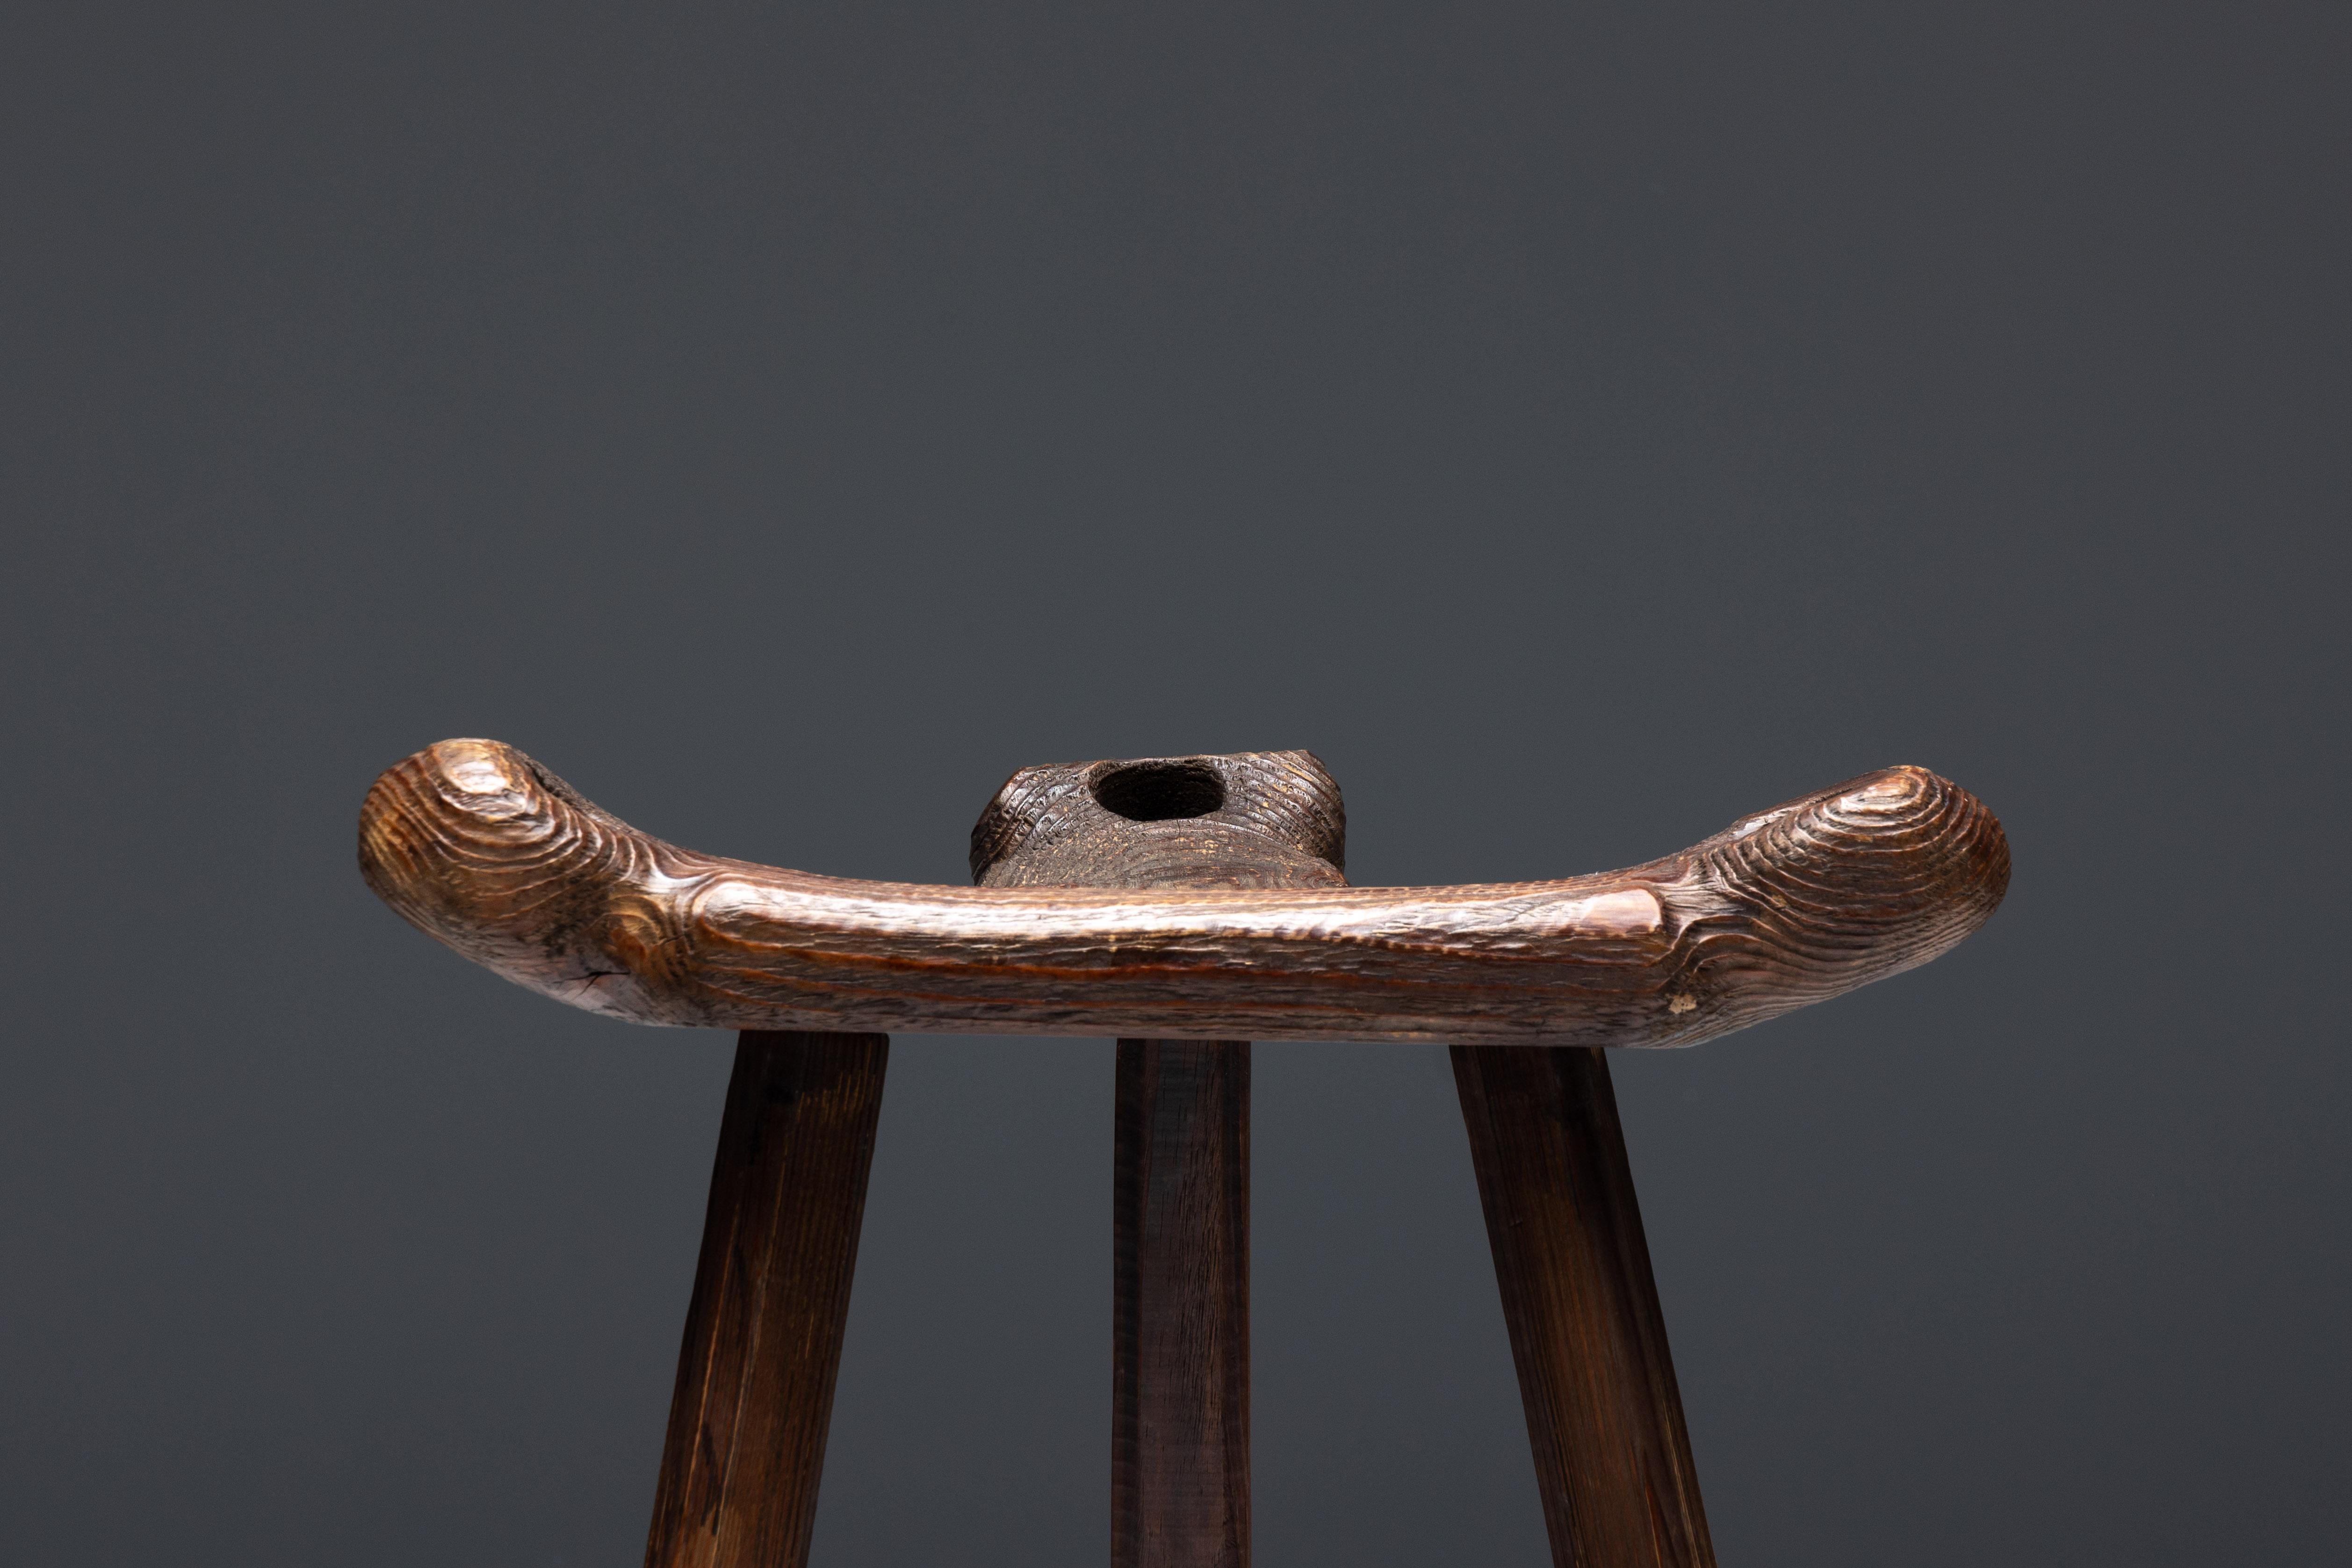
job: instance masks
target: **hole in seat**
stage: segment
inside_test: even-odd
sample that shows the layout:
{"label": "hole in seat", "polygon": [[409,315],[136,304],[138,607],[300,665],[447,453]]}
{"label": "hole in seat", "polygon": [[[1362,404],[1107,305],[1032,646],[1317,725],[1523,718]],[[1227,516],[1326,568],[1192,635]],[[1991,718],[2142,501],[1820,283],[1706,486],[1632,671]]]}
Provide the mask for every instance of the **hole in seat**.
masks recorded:
{"label": "hole in seat", "polygon": [[1178,820],[1203,816],[1221,809],[1226,797],[1223,784],[1217,771],[1202,762],[1143,762],[1114,769],[1094,782],[1090,788],[1095,801],[1108,812],[1132,821]]}

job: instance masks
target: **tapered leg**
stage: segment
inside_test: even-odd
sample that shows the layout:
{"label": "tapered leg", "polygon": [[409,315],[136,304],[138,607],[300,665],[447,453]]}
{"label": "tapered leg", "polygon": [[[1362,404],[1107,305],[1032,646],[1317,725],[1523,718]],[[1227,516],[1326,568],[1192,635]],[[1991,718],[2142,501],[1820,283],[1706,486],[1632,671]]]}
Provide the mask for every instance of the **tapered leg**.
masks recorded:
{"label": "tapered leg", "polygon": [[1116,1163],[1113,1491],[1113,1568],[1245,1568],[1250,1560],[1248,1280],[1248,1126],[1250,1046],[1246,1043],[1121,1039],[1118,1047]]}
{"label": "tapered leg", "polygon": [[802,1568],[806,1561],[888,1050],[886,1036],[749,1031],[741,1033],[726,1105],[646,1558],[647,1568]]}
{"label": "tapered leg", "polygon": [[1454,1047],[1452,1055],[1524,1404],[1554,1564],[1566,1568],[1712,1568],[1714,1559],[1604,1052],[1582,1047]]}

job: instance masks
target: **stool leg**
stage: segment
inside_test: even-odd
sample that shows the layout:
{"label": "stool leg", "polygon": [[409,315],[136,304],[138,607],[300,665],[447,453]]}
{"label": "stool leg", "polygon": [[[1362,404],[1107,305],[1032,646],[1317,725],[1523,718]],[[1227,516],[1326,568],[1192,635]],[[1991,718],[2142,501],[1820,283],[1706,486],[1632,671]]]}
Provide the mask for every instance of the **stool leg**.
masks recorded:
{"label": "stool leg", "polygon": [[743,1031],[723,1114],[704,1233],[648,1539],[646,1568],[803,1568],[808,1551],[887,1056],[887,1036]]}
{"label": "stool leg", "polygon": [[1248,1127],[1250,1046],[1245,1043],[1122,1039],[1118,1044],[1117,1086],[1112,1562],[1114,1568],[1245,1568],[1250,1560],[1248,1283]]}
{"label": "stool leg", "polygon": [[1604,1052],[1585,1047],[1453,1047],[1452,1056],[1519,1381],[1553,1560],[1559,1568],[1712,1568],[1714,1559]]}

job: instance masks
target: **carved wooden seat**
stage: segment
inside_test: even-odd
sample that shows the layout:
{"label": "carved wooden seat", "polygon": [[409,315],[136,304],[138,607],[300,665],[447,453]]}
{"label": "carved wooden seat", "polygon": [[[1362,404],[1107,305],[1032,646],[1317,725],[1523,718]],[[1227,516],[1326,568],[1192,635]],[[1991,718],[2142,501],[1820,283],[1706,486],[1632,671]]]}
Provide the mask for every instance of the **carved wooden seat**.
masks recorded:
{"label": "carved wooden seat", "polygon": [[649,1567],[770,1568],[805,1561],[890,1030],[1118,1037],[1112,1562],[1120,1568],[1236,1568],[1249,1560],[1247,1276],[1248,1040],[1410,1040],[1450,1042],[1557,1564],[1592,1568],[1713,1562],[1602,1047],[1683,1046],[1711,1038],[1935,958],[1985,921],[2007,888],[2009,851],[1998,820],[1969,793],[1922,768],[1884,769],[1753,816],[1678,854],[1624,870],[1559,880],[1422,889],[1349,888],[1339,786],[1305,752],[1135,760],[1027,768],[1008,780],[973,829],[971,889],[845,880],[702,855],[653,839],[602,811],[523,753],[488,740],[433,745],[383,773],[362,809],[361,867],[371,887],[410,922],[499,974],[572,1005],[642,1023],[741,1030],[647,1554]]}

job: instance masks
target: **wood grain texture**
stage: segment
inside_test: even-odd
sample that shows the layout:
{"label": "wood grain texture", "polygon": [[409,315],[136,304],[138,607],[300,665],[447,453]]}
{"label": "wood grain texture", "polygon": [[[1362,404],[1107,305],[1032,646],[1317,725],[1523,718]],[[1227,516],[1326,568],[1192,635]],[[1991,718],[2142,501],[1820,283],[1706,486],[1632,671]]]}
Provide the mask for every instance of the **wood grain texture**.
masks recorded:
{"label": "wood grain texture", "polygon": [[1020,770],[1001,787],[972,829],[971,861],[975,883],[989,888],[1053,887],[1225,889],[1345,886],[1345,814],[1338,784],[1312,753],[1293,751],[1043,765]]}
{"label": "wood grain texture", "polygon": [[1714,1557],[1605,1056],[1599,1048],[1457,1047],[1451,1052],[1515,1361],[1555,1568],[1713,1568]]}
{"label": "wood grain texture", "polygon": [[[1243,1042],[1122,1037],[1118,1043],[1114,1210],[1113,1568],[1245,1568],[1251,1559],[1249,1297],[1249,1044]],[[1024,769],[1008,781],[974,826],[971,858],[974,879],[986,887],[1266,888],[1343,886],[1345,817],[1338,785],[1311,754],[1297,752],[1113,761]]]}
{"label": "wood grain texture", "polygon": [[728,1093],[646,1557],[646,1568],[801,1568],[806,1563],[885,1075],[888,1040],[877,1035],[744,1032]]}
{"label": "wood grain texture", "polygon": [[2009,847],[1994,816],[1959,786],[1916,766],[1883,770],[1756,815],[1683,852],[1622,871],[1558,880],[1440,888],[1176,889],[955,888],[845,880],[701,855],[648,837],[599,809],[520,752],[492,741],[447,741],[414,755],[379,777],[361,812],[361,869],[373,888],[412,923],[509,979],[573,1005],[635,1022],[693,1026],[1125,1036],[1216,1039],[1377,1039],[1662,1047],[1701,1042],[1929,960],[1983,923],[2007,887]]}
{"label": "wood grain texture", "polygon": [[1252,1549],[1249,1318],[1249,1160],[1250,1047],[1246,1043],[1120,1039],[1118,1044],[1114,1216],[1114,1374],[1111,1523],[1113,1568],[1248,1568]]}

